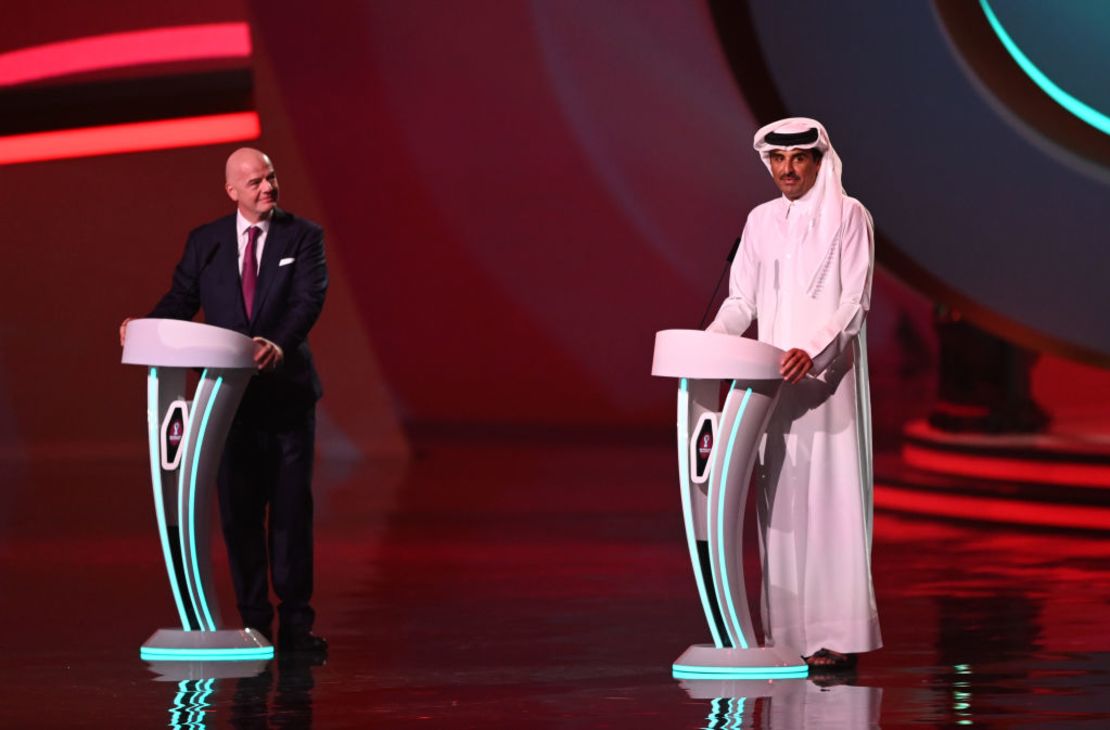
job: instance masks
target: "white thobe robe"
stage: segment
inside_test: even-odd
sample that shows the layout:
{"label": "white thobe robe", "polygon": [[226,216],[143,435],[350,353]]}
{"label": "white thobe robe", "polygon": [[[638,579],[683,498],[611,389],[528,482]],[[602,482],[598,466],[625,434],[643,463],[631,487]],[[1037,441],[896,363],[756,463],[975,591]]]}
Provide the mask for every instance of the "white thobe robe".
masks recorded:
{"label": "white thobe robe", "polygon": [[740,335],[757,319],[759,340],[786,350],[801,347],[815,362],[811,373],[797,384],[785,383],[760,450],[756,471],[759,494],[759,524],[764,571],[763,624],[772,642],[800,649],[806,657],[823,648],[848,654],[879,649],[881,640],[870,570],[872,495],[870,420],[864,322],[869,303],[873,265],[873,229],[870,215],[859,201],[843,195],[840,231],[832,240],[817,240],[815,220],[819,184],[796,202],[783,197],[756,207],[749,216],[738,255],[731,269],[730,292],[709,330]]}

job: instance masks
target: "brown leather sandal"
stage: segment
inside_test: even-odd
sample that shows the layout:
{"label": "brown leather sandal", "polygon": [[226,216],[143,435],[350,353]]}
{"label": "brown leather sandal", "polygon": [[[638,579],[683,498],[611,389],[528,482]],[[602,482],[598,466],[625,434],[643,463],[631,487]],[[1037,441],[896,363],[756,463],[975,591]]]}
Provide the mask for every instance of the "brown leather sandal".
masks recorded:
{"label": "brown leather sandal", "polygon": [[856,666],[858,659],[858,655],[854,654],[844,654],[823,648],[813,654],[803,659],[810,668],[826,670],[849,670]]}

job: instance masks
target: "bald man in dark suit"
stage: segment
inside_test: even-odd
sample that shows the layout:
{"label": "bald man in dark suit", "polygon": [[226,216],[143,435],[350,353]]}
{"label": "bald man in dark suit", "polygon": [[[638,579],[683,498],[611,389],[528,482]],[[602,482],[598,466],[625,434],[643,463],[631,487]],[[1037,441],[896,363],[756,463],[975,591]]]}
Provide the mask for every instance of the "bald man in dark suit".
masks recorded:
{"label": "bald man in dark suit", "polygon": [[244,624],[272,638],[274,609],[270,602],[268,572],[278,603],[280,651],[326,653],[327,641],[311,632],[316,614],[310,604],[313,587],[313,550],[311,477],[314,457],[315,405],[322,392],[306,338],[321,312],[328,282],[321,227],[277,207],[279,188],[272,161],[258,149],[240,148],[227,159],[225,189],[237,212],[192,230],[169,290],[147,317],[191,320],[202,308],[206,323],[253,337],[258,373],[250,382],[233,422],[221,463],[218,484],[220,514],[238,606]]}

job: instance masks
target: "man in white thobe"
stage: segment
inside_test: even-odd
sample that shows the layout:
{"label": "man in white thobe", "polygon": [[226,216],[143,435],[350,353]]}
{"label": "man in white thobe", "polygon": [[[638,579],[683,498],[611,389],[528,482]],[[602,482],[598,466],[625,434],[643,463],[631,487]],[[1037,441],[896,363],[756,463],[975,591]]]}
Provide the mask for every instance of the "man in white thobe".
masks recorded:
{"label": "man in white thobe", "polygon": [[854,666],[856,654],[880,648],[881,640],[870,570],[872,497],[871,439],[864,322],[869,305],[873,265],[874,234],[871,216],[861,203],[843,193],[840,162],[823,126],[810,118],[788,118],[763,127],[756,134],[754,144],[783,196],[754,208],[749,215],[731,272],[729,295],[708,331],[740,335],[756,320],[759,340],[786,350],[781,369],[785,382],[756,466],[759,489],[759,522],[764,573],[763,624],[773,642],[800,648],[810,666],[836,669]]}

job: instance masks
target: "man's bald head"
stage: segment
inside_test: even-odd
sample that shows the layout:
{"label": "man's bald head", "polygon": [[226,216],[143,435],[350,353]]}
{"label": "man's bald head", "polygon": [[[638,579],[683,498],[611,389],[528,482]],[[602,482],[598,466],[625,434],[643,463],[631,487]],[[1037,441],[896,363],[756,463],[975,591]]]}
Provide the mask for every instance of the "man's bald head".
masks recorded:
{"label": "man's bald head", "polygon": [[253,223],[269,217],[277,204],[279,188],[273,164],[266,154],[254,148],[244,147],[236,150],[229,156],[225,165],[225,188],[229,197],[237,204],[239,210],[247,220]]}

